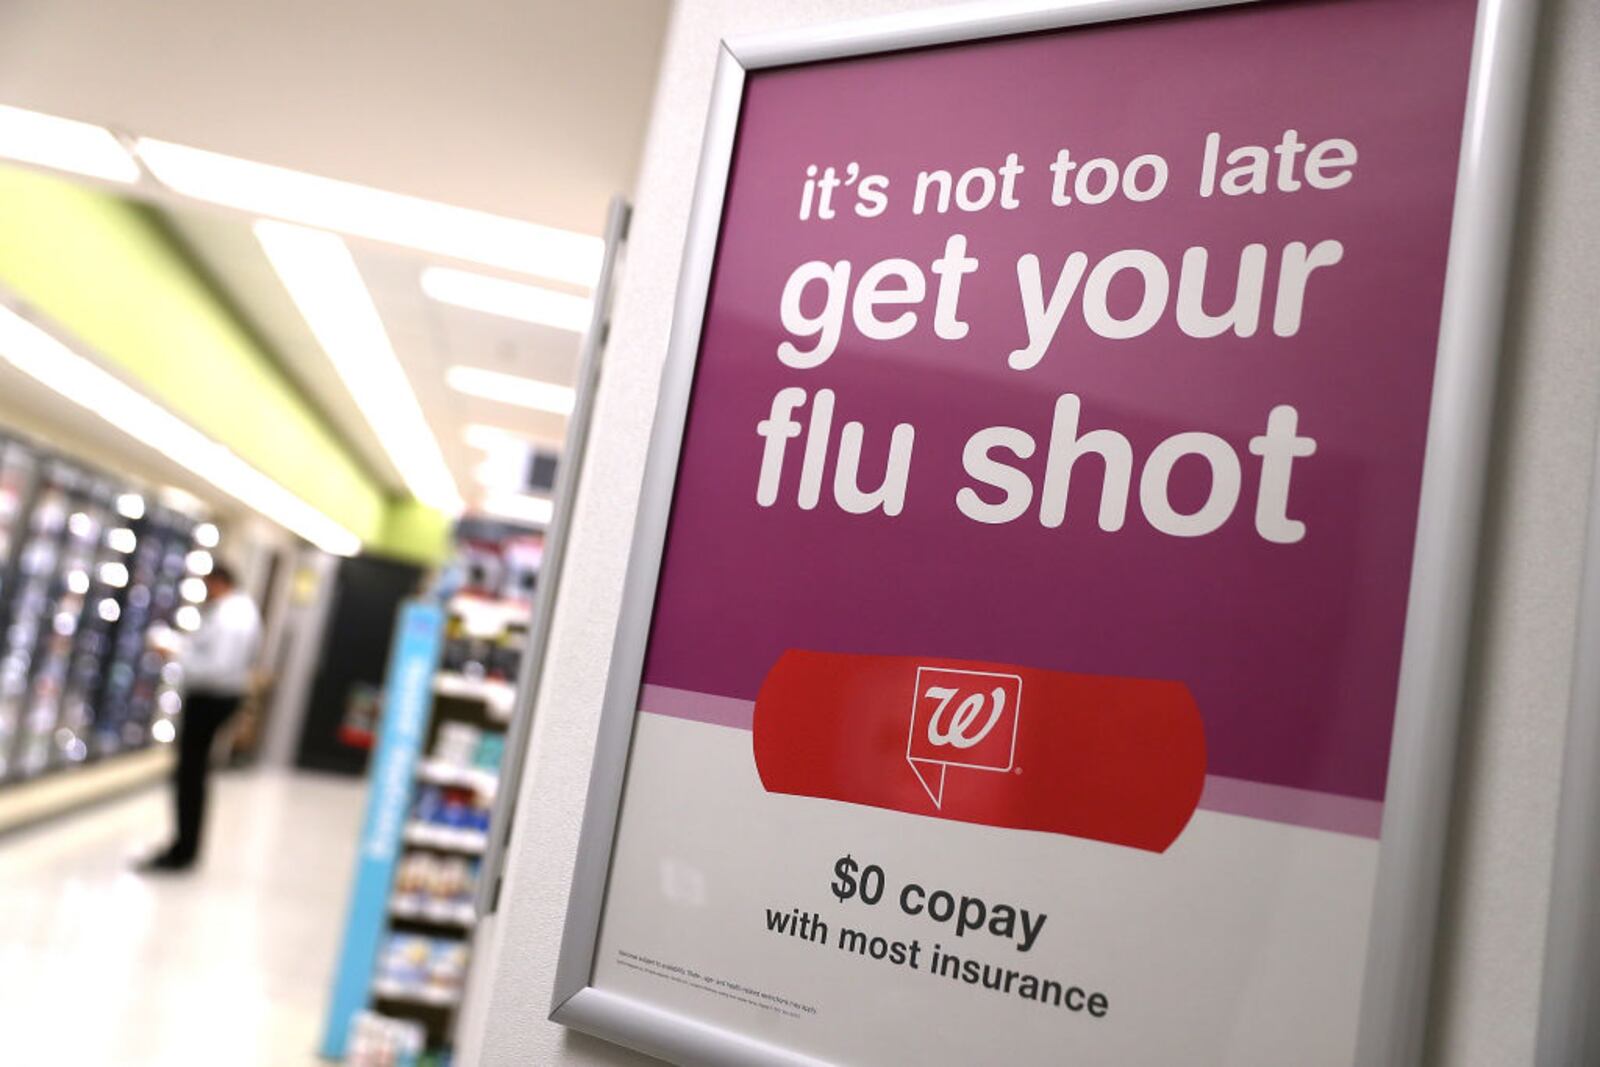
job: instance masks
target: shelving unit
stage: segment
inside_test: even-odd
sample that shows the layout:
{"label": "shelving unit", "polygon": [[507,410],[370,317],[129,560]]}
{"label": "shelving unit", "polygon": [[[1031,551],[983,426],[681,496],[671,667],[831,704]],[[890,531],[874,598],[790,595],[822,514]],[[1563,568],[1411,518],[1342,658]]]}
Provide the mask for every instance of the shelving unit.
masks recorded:
{"label": "shelving unit", "polygon": [[[431,708],[399,838],[398,862],[387,896],[377,967],[366,1006],[381,1015],[423,1025],[430,1050],[449,1046],[466,966],[468,940],[477,919],[472,900],[479,858],[488,848],[487,813],[497,792],[505,731],[514,707],[520,635],[525,634],[530,611],[525,603],[461,596],[451,600],[440,667],[430,684]],[[457,891],[444,895],[429,890],[428,880],[440,877]],[[434,964],[442,958],[447,974],[437,974]],[[463,864],[472,873],[466,881],[459,878]]]}

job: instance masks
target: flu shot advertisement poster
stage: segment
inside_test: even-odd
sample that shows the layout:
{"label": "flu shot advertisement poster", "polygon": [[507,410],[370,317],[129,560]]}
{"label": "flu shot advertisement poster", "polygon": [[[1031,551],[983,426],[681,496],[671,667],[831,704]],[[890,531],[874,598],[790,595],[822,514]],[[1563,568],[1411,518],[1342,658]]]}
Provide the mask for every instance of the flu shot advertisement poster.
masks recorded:
{"label": "flu shot advertisement poster", "polygon": [[886,1064],[1351,1064],[1364,974],[1473,32],[1472,0],[1299,0],[1256,4],[751,72],[745,86],[650,632],[593,978],[594,985],[828,1062]]}

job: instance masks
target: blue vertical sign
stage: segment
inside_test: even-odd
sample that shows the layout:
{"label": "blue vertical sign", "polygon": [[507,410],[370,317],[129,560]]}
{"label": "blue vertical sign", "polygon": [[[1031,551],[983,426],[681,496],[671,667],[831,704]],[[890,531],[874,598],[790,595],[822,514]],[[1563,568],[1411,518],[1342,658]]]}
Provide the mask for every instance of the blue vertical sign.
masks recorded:
{"label": "blue vertical sign", "polygon": [[320,1054],[327,1059],[343,1060],[352,1020],[366,1005],[386,918],[388,900],[407,815],[416,768],[430,718],[434,673],[440,652],[443,624],[442,606],[428,601],[407,601],[402,609],[388,665],[378,742],[370,770],[368,799],[340,956]]}

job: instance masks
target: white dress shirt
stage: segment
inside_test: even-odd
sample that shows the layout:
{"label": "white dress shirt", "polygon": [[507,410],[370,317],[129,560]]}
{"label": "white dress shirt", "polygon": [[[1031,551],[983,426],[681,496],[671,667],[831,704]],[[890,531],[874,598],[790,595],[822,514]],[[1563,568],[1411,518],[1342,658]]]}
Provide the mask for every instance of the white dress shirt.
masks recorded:
{"label": "white dress shirt", "polygon": [[235,589],[203,609],[201,626],[192,636],[182,657],[186,691],[191,695],[219,697],[241,697],[248,691],[250,675],[260,643],[261,621],[257,608],[246,593]]}

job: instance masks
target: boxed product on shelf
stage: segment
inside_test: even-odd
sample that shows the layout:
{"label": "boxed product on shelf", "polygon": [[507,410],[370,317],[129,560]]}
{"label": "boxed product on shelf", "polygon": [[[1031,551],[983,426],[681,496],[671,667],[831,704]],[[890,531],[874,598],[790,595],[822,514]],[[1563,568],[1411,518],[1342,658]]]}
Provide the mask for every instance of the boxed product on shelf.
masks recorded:
{"label": "boxed product on shelf", "polygon": [[479,869],[479,861],[463,856],[442,856],[423,851],[409,852],[402,860],[396,872],[391,908],[392,913],[401,918],[463,926],[470,926],[475,918],[472,900]]}
{"label": "boxed product on shelf", "polygon": [[454,829],[461,829],[487,832],[492,810],[481,803],[473,790],[461,788],[428,785],[421,788],[413,812],[413,821]]}
{"label": "boxed product on shelf", "polygon": [[429,965],[429,986],[440,993],[458,996],[465,981],[469,952],[467,944],[459,939],[439,938],[432,941]]}
{"label": "boxed product on shelf", "polygon": [[395,933],[390,935],[380,958],[378,976],[380,985],[401,990],[418,989],[426,983],[428,974],[428,964],[431,954],[431,939],[420,935]]}
{"label": "boxed product on shelf", "polygon": [[478,728],[467,723],[448,721],[439,724],[432,752],[432,759],[451,766],[464,767],[474,765],[483,734]]}
{"label": "boxed product on shelf", "polygon": [[405,933],[391,933],[381,954],[374,986],[380,996],[395,1000],[412,1000],[441,1005],[453,1004],[459,997],[465,976],[468,951],[465,941],[459,938],[432,937]]}
{"label": "boxed product on shelf", "polygon": [[344,1062],[349,1067],[421,1067],[426,1046],[426,1030],[420,1023],[388,1017],[375,1012],[365,1011],[357,1015],[353,1021],[348,1053]]}
{"label": "boxed product on shelf", "polygon": [[440,665],[442,671],[476,680],[487,679],[508,683],[514,682],[519,673],[522,654],[529,633],[531,608],[525,600],[498,597],[481,593],[456,595],[450,600]]}
{"label": "boxed product on shelf", "polygon": [[467,723],[448,721],[439,725],[429,757],[430,771],[444,779],[436,784],[478,784],[469,776],[452,783],[451,775],[457,772],[474,772],[485,781],[490,781],[497,775],[504,753],[504,736],[496,731],[486,731]]}
{"label": "boxed product on shelf", "polygon": [[514,681],[518,677],[523,649],[528,635],[527,623],[513,622],[508,624],[488,651],[485,668],[488,675]]}
{"label": "boxed product on shelf", "polygon": [[460,632],[446,640],[441,665],[445,670],[480,677],[486,675],[494,644],[489,638],[464,632]]}
{"label": "boxed product on shelf", "polygon": [[503,735],[486,733],[480,737],[473,760],[473,765],[481,771],[491,774],[498,774],[504,754],[505,740]]}

